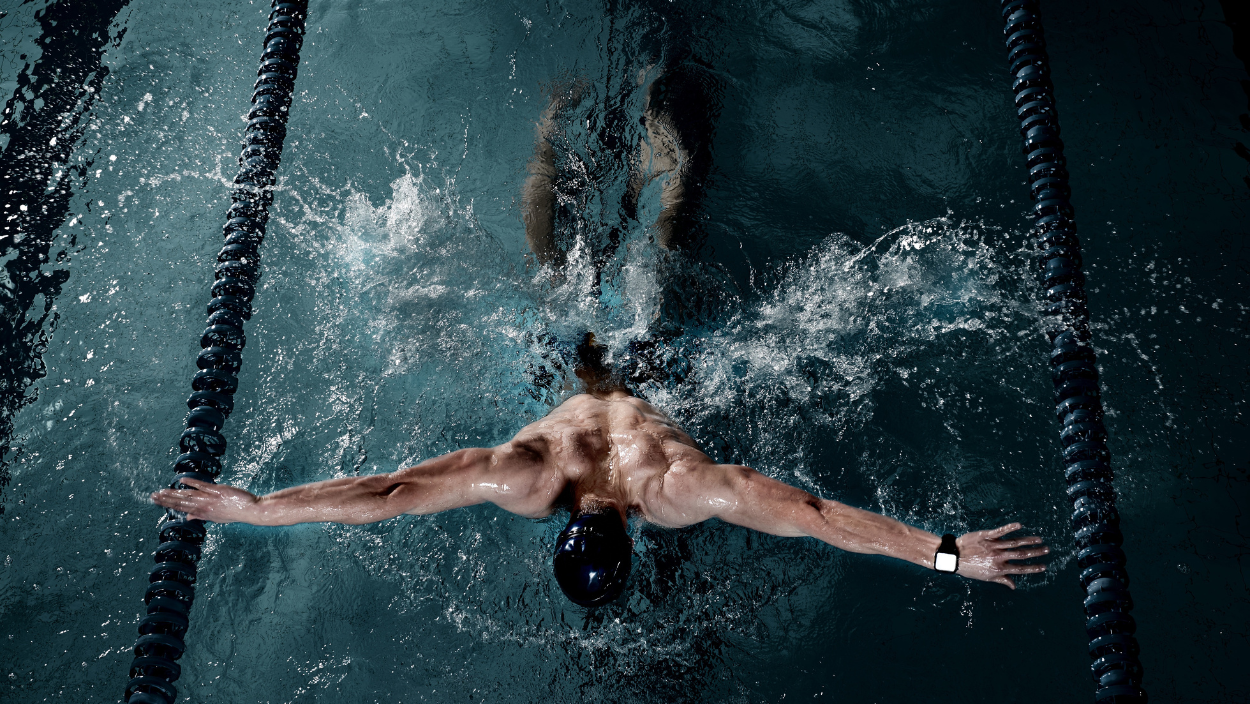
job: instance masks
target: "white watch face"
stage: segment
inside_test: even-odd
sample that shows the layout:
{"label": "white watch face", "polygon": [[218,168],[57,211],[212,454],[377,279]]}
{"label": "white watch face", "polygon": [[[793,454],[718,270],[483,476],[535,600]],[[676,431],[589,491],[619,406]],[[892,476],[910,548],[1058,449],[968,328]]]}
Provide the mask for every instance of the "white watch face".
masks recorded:
{"label": "white watch face", "polygon": [[956,571],[957,561],[957,556],[949,553],[937,553],[935,557],[935,569],[938,571],[952,573]]}

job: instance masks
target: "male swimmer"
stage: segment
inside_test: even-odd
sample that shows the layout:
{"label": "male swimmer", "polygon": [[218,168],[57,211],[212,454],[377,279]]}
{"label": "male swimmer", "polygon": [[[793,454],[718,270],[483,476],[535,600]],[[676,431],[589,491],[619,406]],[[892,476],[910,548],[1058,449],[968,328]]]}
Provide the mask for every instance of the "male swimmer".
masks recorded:
{"label": "male swimmer", "polygon": [[815,496],[742,466],[715,463],[660,410],[630,393],[601,363],[602,353],[589,335],[580,350],[583,362],[577,373],[586,391],[565,401],[546,417],[521,429],[511,440],[492,448],[462,449],[392,473],[313,482],[259,497],[239,488],[184,479],[191,490],[164,489],[151,495],[155,502],[196,519],[274,527],[308,522],[371,523],[405,514],[424,515],[487,502],[524,517],[541,518],[567,504],[572,518],[557,540],[553,564],[556,580],[570,600],[587,608],[606,604],[620,595],[630,571],[632,545],[625,518],[631,514],[663,527],[680,528],[713,518],[778,536],[809,536],[850,552],[884,555],[971,578],[1015,587],[1011,576],[1044,572],[1045,566],[1018,562],[1049,553],[1039,537],[1005,538],[1022,527],[1017,523],[962,535],[951,546],[936,535],[888,517]]}
{"label": "male swimmer", "polygon": [[[621,594],[631,569],[632,542],[627,531],[626,516],[633,515],[663,527],[680,528],[713,518],[778,536],[812,537],[849,552],[885,555],[928,568],[1016,588],[1012,576],[1044,572],[1044,565],[1020,562],[1049,553],[1039,537],[1005,537],[1021,528],[1017,522],[989,530],[942,537],[879,514],[818,497],[742,466],[715,463],[660,410],[632,394],[604,361],[604,351],[588,333],[578,347],[578,374],[585,391],[568,399],[544,418],[523,428],[509,441],[497,447],[462,449],[392,473],[313,482],[259,497],[239,488],[183,479],[191,489],[164,489],[151,495],[156,503],[202,520],[276,526],[310,522],[371,523],[406,514],[424,515],[487,502],[524,517],[540,518],[566,506],[572,516],[557,540],[553,564],[556,580],[570,600],[587,608],[606,604]],[[691,193],[697,193],[706,170],[706,145],[683,137],[672,115],[673,97],[686,79],[675,73],[652,84],[643,121],[649,134],[641,147],[627,198],[634,198],[648,181],[662,177],[661,210],[655,229],[657,243],[666,249],[681,247],[690,219]],[[556,95],[538,125],[538,142],[523,196],[527,240],[541,264],[559,266],[562,256],[553,238],[556,169],[550,141],[555,112],[578,97]]]}

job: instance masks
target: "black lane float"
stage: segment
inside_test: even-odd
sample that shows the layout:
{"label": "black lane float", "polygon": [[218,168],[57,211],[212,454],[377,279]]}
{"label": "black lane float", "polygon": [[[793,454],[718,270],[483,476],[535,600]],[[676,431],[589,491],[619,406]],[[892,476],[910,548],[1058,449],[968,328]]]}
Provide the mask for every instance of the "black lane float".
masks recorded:
{"label": "black lane float", "polygon": [[1148,698],[1141,686],[1143,669],[1139,660],[1126,562],[1107,445],[1095,352],[1090,344],[1089,315],[1070,188],[1037,0],[1003,0],[1001,6],[1016,107],[1027,161],[1037,244],[1042,251],[1040,267],[1046,294],[1044,326],[1052,347],[1050,359],[1068,492],[1073,505],[1071,520],[1076,542],[1080,584],[1086,594],[1084,605],[1097,704],[1143,704]]}
{"label": "black lane float", "polygon": [[[245,337],[242,324],[251,317],[256,283],[260,277],[259,248],[263,240],[286,131],[286,126],[305,28],[307,0],[274,0],[264,38],[264,48],[249,112],[245,138],[224,231],[225,243],[217,257],[206,328],[200,340],[201,348],[188,402],[189,411],[178,445],[181,454],[175,459],[173,488],[185,488],[180,481],[186,477],[212,483],[220,473],[227,441],[220,432],[233,407]],[[173,704],[178,695],[174,682],[181,676],[178,661],[185,649],[185,637],[205,528],[202,522],[169,510],[159,530],[160,545],[154,552],[155,565],[149,572],[150,584],[145,593],[146,614],[140,621],[125,697],[128,704]]]}

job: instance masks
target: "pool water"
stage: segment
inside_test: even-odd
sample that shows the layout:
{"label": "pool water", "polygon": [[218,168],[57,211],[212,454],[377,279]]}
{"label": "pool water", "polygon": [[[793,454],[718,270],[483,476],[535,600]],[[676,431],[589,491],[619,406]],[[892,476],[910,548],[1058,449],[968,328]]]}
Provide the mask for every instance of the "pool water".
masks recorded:
{"label": "pool water", "polygon": [[[995,3],[931,3],[409,2],[319,0],[313,4],[235,407],[223,480],[259,493],[311,480],[392,470],[453,449],[499,443],[570,393],[572,370],[549,341],[593,329],[619,359],[659,332],[671,368],[636,390],[676,418],[714,459],[745,464],[808,490],[945,533],[1020,521],[1052,544],[1051,571],[1009,590],[715,522],[673,531],[634,522],[635,568],[626,598],[591,613],[564,600],[549,571],[562,516],[534,522],[485,506],[367,526],[211,527],[178,686],[187,702],[781,702],[1040,702],[1089,700],[1092,690],[1030,239],[1024,169]],[[124,687],[160,514],[145,496],[169,479],[268,7],[262,2],[115,2],[9,2],[0,17],[0,89],[8,101],[0,136],[6,227],[0,238],[3,368],[0,378],[0,700],[117,702]],[[1250,596],[1244,570],[1250,451],[1243,404],[1249,382],[1246,217],[1250,196],[1246,72],[1223,8],[1156,1],[1111,9],[1058,0],[1043,5],[1085,259],[1146,681],[1155,702],[1244,701],[1250,690],[1241,668],[1250,652]],[[708,77],[706,124],[714,157],[692,251],[672,256],[653,244],[659,188],[643,191],[637,219],[620,212],[648,80],[677,52],[696,57]],[[545,92],[581,80],[585,99],[562,115],[555,143],[562,172],[560,235],[571,254],[559,278],[528,260],[519,202]],[[622,244],[600,274],[593,260],[613,228]]]}

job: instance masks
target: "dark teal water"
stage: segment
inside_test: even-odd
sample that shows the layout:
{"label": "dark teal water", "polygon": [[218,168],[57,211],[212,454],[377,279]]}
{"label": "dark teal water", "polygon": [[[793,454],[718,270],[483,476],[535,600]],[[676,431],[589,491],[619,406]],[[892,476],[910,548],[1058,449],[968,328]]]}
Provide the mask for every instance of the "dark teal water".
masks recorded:
{"label": "dark teal water", "polygon": [[[405,3],[314,1],[244,365],[223,480],[258,491],[334,476],[385,471],[460,447],[498,442],[551,407],[560,387],[533,383],[547,350],[534,338],[591,327],[620,354],[663,309],[660,258],[649,237],[659,192],[645,191],[636,221],[618,212],[643,102],[636,78],[679,49],[694,53],[710,77],[704,117],[714,154],[695,253],[670,263],[686,316],[669,348],[689,361],[689,377],[646,384],[639,391],[674,415],[713,456],[939,531],[971,530],[1019,519],[1055,546],[1051,573],[1011,591],[715,523],[674,532],[635,524],[638,553],[629,597],[591,615],[563,600],[550,575],[549,552],[561,519],[531,522],[485,507],[364,527],[212,528],[178,686],[190,702],[643,701],[1047,702],[1089,700],[1092,691],[1027,225],[1027,194],[995,3],[620,3]],[[267,5],[7,2],[0,17],[1,176],[5,179],[0,390],[0,507],[0,700],[116,702],[124,685],[159,515],[144,497],[165,481],[182,417]],[[1158,2],[1114,9],[1051,1],[1043,6],[1085,255],[1147,687],[1157,702],[1246,701],[1250,602],[1245,569],[1250,443],[1243,410],[1248,376],[1246,212],[1250,197],[1246,72],[1221,7]],[[581,77],[588,98],[562,119],[558,146],[569,179],[564,234],[576,246],[560,285],[526,262],[519,200],[545,84]],[[615,226],[624,243],[596,295],[589,251]]]}

